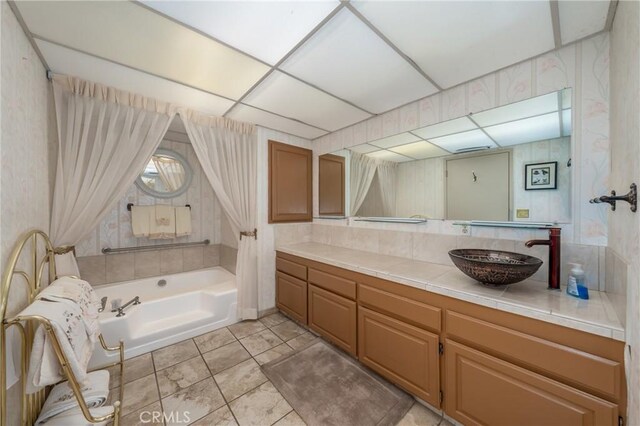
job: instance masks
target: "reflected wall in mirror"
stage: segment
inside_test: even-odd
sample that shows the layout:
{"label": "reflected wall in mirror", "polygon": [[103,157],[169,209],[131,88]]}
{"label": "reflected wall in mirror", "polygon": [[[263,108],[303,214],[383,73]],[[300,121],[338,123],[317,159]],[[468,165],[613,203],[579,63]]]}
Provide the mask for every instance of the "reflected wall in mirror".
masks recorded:
{"label": "reflected wall in mirror", "polygon": [[192,171],[186,159],[174,151],[163,149],[157,149],[136,181],[139,188],[144,192],[157,198],[172,198],[183,194],[188,188],[192,178]]}
{"label": "reflected wall in mirror", "polygon": [[[346,158],[346,173],[349,177],[347,188],[347,215],[373,217],[394,217],[459,220],[523,221],[568,223],[571,219],[571,88],[551,93],[373,141],[334,154]],[[555,185],[545,185],[545,189],[531,190],[527,186],[526,165],[556,162],[555,176],[543,177],[544,181],[553,178]],[[320,192],[320,205],[324,201]]]}

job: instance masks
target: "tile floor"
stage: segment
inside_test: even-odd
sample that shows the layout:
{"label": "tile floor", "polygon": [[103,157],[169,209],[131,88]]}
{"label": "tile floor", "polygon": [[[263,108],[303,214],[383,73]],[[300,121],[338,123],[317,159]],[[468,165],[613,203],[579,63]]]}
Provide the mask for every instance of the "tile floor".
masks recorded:
{"label": "tile floor", "polygon": [[[122,409],[123,416],[121,424],[125,426],[148,424],[183,425],[191,424],[200,426],[221,425],[273,425],[284,426],[305,424],[302,420],[261,371],[260,366],[313,340],[316,336],[278,312],[255,321],[245,321],[127,360],[125,364],[125,399]],[[434,426],[438,424],[440,416],[416,403],[399,424],[403,426],[417,425]],[[112,370],[112,395],[118,395],[120,383],[117,372]]]}

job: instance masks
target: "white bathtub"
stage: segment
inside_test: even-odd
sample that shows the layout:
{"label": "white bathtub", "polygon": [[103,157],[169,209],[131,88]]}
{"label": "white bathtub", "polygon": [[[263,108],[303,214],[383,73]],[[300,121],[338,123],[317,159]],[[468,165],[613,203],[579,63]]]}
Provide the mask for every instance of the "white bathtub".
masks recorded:
{"label": "white bathtub", "polygon": [[[99,286],[95,289],[99,298],[108,297],[106,308],[100,315],[99,320],[102,332],[108,345],[113,346],[120,340],[125,341],[125,358],[130,358],[237,322],[236,312],[237,298],[237,290],[234,275],[219,266],[211,268]],[[117,361],[117,354],[105,353],[97,343],[95,351],[90,363],[91,368],[100,366]],[[116,318],[116,313],[111,313],[111,299],[118,299],[124,304],[138,295],[142,304],[126,307],[124,316]],[[166,285],[162,286],[157,285],[160,280],[166,280]]]}

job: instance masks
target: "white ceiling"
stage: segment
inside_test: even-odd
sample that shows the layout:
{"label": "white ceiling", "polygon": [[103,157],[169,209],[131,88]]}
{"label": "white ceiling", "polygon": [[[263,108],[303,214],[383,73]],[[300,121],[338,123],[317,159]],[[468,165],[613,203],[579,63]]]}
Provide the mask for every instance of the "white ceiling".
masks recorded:
{"label": "white ceiling", "polygon": [[609,21],[610,1],[559,1],[556,9],[551,1],[356,1],[271,1],[253,2],[231,1],[145,1],[141,3],[133,1],[16,1],[16,6],[44,59],[52,72],[68,74],[191,107],[216,115],[224,115],[307,138],[315,138],[447,88],[532,57],[603,30]]}

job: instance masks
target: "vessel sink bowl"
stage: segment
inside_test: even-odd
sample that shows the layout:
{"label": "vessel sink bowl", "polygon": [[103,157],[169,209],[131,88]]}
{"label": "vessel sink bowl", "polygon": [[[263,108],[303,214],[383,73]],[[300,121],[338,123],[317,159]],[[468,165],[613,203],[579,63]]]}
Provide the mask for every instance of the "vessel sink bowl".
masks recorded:
{"label": "vessel sink bowl", "polygon": [[457,249],[449,251],[449,255],[456,267],[468,276],[484,284],[492,286],[499,286],[517,283],[524,280],[534,274],[542,265],[543,261],[535,257],[512,252],[480,249]]}

